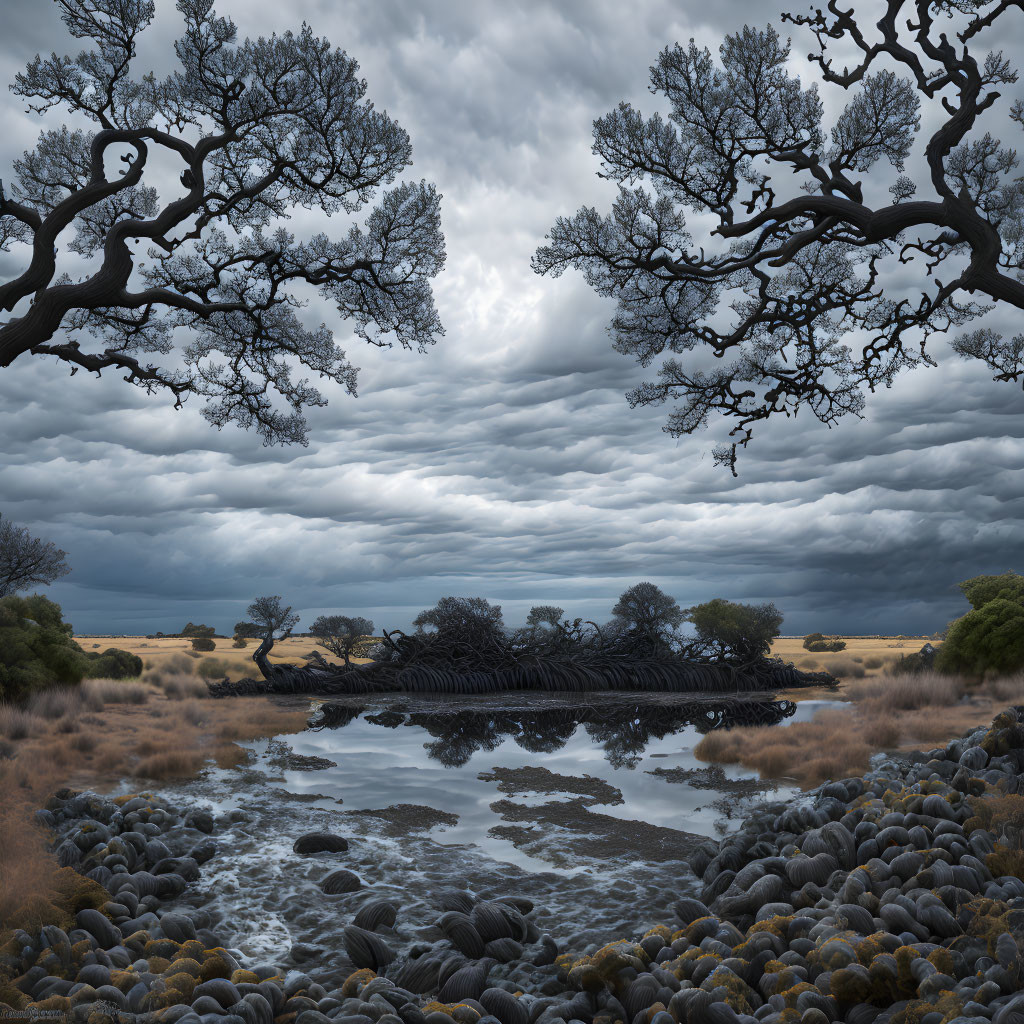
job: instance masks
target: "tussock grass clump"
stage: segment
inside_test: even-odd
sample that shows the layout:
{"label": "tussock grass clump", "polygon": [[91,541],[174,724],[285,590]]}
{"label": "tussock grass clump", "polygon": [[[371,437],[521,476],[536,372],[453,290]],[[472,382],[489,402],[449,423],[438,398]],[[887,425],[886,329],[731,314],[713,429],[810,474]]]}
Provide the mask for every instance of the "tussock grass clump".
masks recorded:
{"label": "tussock grass clump", "polygon": [[207,697],[209,693],[205,682],[193,675],[187,674],[177,674],[164,677],[158,685],[167,697],[172,700],[194,699]]}
{"label": "tussock grass clump", "polygon": [[999,703],[1019,703],[1024,701],[1024,672],[988,680],[983,684],[983,691]]}
{"label": "tussock grass clump", "polygon": [[26,706],[30,712],[48,721],[66,720],[79,717],[86,711],[97,711],[102,709],[103,702],[97,695],[80,686],[74,687],[52,687],[33,694]]}
{"label": "tussock grass clump", "polygon": [[73,750],[80,752],[90,752],[96,748],[97,744],[97,739],[92,733],[84,732],[77,732],[71,739],[69,745]]}
{"label": "tussock grass clump", "polygon": [[840,679],[863,678],[866,674],[864,666],[852,658],[848,657],[827,658],[824,663],[825,670]]}
{"label": "tussock grass clump", "polygon": [[891,715],[867,716],[860,731],[866,742],[878,750],[890,750],[898,746],[903,731],[899,723]]}
{"label": "tussock grass clump", "polygon": [[936,672],[922,672],[913,674],[883,675],[857,683],[852,692],[860,702],[866,703],[873,712],[880,712],[884,710],[912,710],[920,708],[955,704],[966,692],[966,681],[960,677],[941,674]]}
{"label": "tussock grass clump", "polygon": [[84,680],[81,687],[87,697],[99,701],[101,706],[107,703],[122,703],[139,704],[146,703],[150,697],[151,691],[149,687],[141,683],[102,678]]}
{"label": "tussock grass clump", "polygon": [[46,721],[27,709],[8,704],[0,704],[0,735],[10,740],[19,741],[38,735],[45,730]]}
{"label": "tussock grass clump", "polygon": [[192,699],[183,702],[179,709],[179,717],[194,727],[200,725],[206,720],[207,716],[203,706],[196,700]]}
{"label": "tussock grass clump", "polygon": [[864,659],[863,663],[864,667],[869,670],[876,670],[882,667],[885,663],[883,658],[876,656],[872,656]]}
{"label": "tussock grass clump", "polygon": [[237,673],[237,663],[225,659],[213,657],[205,657],[195,666],[197,674],[205,679],[222,679]]}
{"label": "tussock grass clump", "polygon": [[193,775],[199,770],[206,758],[203,752],[185,749],[159,751],[141,759],[135,767],[134,774],[138,777],[162,781],[170,779],[183,778]]}
{"label": "tussock grass clump", "polygon": [[706,735],[695,748],[694,753],[699,760],[738,764],[758,771],[765,778],[789,777],[808,784],[827,778],[837,778],[866,771],[872,751],[864,739],[852,728],[853,714],[848,711],[819,712],[813,721],[778,727],[746,727],[714,731]]}

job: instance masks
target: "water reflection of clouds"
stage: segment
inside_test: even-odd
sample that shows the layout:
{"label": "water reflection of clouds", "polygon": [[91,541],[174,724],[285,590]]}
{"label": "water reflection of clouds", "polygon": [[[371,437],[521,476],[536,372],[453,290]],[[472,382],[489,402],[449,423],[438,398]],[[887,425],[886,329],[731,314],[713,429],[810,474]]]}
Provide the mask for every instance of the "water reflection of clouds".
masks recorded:
{"label": "water reflection of clouds", "polygon": [[[621,792],[621,801],[589,801],[589,809],[599,815],[711,836],[723,813],[712,804],[722,794],[648,774],[655,766],[700,767],[691,751],[705,731],[734,725],[781,723],[800,711],[793,702],[767,700],[691,701],[606,694],[591,702],[530,697],[482,701],[393,698],[332,701],[320,705],[310,730],[287,739],[296,752],[330,757],[339,767],[316,772],[290,774],[286,785],[343,800],[342,810],[379,808],[396,803],[419,803],[459,815],[458,824],[432,830],[430,838],[443,845],[475,844],[485,855],[518,864],[530,872],[551,868],[490,831],[502,820],[492,805],[509,795],[478,775],[495,768],[518,770],[542,766],[561,776],[591,775]],[[520,806],[538,808],[574,797],[555,791],[518,790],[510,797]],[[725,778],[730,781],[750,776],[735,768],[726,768]]]}

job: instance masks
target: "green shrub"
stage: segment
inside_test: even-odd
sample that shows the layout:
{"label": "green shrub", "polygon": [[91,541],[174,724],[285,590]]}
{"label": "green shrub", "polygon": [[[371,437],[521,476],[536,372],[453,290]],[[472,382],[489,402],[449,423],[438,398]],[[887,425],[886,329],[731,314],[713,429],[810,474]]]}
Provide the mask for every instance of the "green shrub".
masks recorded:
{"label": "green shrub", "polygon": [[72,626],[62,621],[60,606],[37,593],[28,597],[8,596],[0,599],[0,701],[21,701],[34,690],[58,684],[71,685],[79,683],[86,671],[87,658],[72,636]]}
{"label": "green shrub", "polygon": [[774,604],[748,605],[717,598],[687,610],[687,614],[696,632],[698,640],[712,655],[722,659],[748,661],[769,655],[772,641],[779,633],[783,617]]}
{"label": "green shrub", "polygon": [[803,646],[806,650],[817,653],[826,652],[838,652],[846,649],[846,642],[836,637],[827,637],[820,633],[808,634],[804,639]]}
{"label": "green shrub", "polygon": [[216,650],[216,644],[212,639],[205,637],[194,636],[191,641],[192,650],[196,652],[207,652]]}
{"label": "green shrub", "polygon": [[970,611],[951,625],[946,639],[938,654],[937,665],[941,671],[982,676],[988,671],[1008,674],[1024,669],[1024,602],[1002,597],[997,597]]}
{"label": "green shrub", "polygon": [[123,650],[115,648],[109,648],[101,653],[95,652],[85,652],[85,658],[89,660],[84,675],[89,678],[104,678],[117,679],[134,678],[140,676],[143,670],[143,663],[140,657]]}

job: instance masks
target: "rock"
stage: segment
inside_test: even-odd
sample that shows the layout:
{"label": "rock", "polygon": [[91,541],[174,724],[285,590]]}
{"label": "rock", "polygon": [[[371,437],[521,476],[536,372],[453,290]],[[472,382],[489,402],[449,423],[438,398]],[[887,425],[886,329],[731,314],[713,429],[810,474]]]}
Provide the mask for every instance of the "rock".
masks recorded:
{"label": "rock", "polygon": [[374,931],[381,927],[390,927],[394,925],[397,914],[397,909],[394,904],[386,900],[371,900],[361,906],[354,917],[353,922],[356,926],[370,931]]}
{"label": "rock", "polygon": [[241,994],[235,985],[224,978],[214,978],[196,986],[193,992],[193,998],[192,1002],[193,1008],[200,1012],[196,1006],[197,999],[205,996],[215,1000],[218,1005],[225,1009],[241,1001]]}
{"label": "rock", "polygon": [[100,947],[105,950],[119,945],[123,939],[120,929],[109,920],[105,915],[94,909],[83,909],[77,913],[75,920],[77,927],[85,930],[95,938]]}
{"label": "rock", "polygon": [[316,832],[303,835],[296,839],[293,845],[293,850],[296,854],[305,855],[323,852],[343,852],[348,850],[348,841],[342,837],[327,832]]}
{"label": "rock", "polygon": [[196,937],[195,925],[191,918],[183,914],[171,913],[165,913],[160,919],[160,925],[166,937],[176,942],[183,943]]}
{"label": "rock", "polygon": [[362,887],[362,883],[358,875],[346,869],[340,869],[333,872],[320,881],[320,888],[326,894],[333,895],[350,893],[356,891]]}
{"label": "rock", "polygon": [[188,857],[192,859],[199,865],[201,865],[209,860],[216,854],[217,846],[215,842],[211,841],[206,841],[195,846],[190,852]]}
{"label": "rock", "polygon": [[[214,829],[214,820],[212,815],[209,811],[202,809],[192,809],[186,816],[184,822],[187,827],[190,827],[206,834],[211,834]],[[199,858],[195,859],[200,862]]]}
{"label": "rock", "polygon": [[374,971],[380,971],[395,959],[394,952],[383,939],[374,933],[353,925],[344,928],[343,939],[346,951],[353,964],[360,968],[369,968]]}

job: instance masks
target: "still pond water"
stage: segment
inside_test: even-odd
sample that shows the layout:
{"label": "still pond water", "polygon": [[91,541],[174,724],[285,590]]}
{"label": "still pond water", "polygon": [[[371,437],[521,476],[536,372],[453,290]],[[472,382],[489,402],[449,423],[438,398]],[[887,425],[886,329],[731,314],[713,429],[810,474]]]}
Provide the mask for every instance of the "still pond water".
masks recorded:
{"label": "still pond water", "polygon": [[[693,749],[707,730],[748,723],[776,729],[809,718],[829,701],[696,702],[684,695],[573,695],[564,698],[531,693],[497,699],[378,697],[313,702],[312,727],[301,733],[252,742],[248,766],[214,770],[166,793],[180,804],[205,804],[222,816],[215,835],[219,854],[205,866],[198,889],[182,898],[183,904],[208,911],[220,934],[251,961],[321,964],[326,951],[341,949],[340,932],[369,898],[388,898],[400,908],[391,944],[400,951],[434,938],[440,891],[465,887],[479,897],[525,895],[537,905],[533,917],[541,931],[572,952],[671,921],[670,902],[697,887],[683,860],[696,843],[726,832],[755,802],[788,798],[796,789],[764,782],[734,766],[709,766],[695,760]],[[348,852],[301,857],[291,850],[295,838],[310,831],[331,831],[350,840]],[[351,894],[326,896],[317,883],[339,866],[357,872],[364,887]]]}

